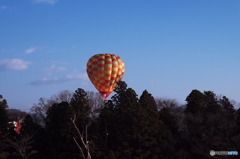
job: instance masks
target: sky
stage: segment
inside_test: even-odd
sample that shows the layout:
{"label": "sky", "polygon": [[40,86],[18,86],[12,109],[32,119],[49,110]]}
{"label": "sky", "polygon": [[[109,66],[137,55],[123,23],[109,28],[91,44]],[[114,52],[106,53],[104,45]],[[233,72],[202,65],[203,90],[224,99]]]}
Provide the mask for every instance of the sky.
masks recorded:
{"label": "sky", "polygon": [[126,68],[125,74],[122,80],[126,82],[130,88],[134,89],[139,97],[145,89],[155,97],[174,98],[184,105],[186,98],[194,88],[202,92],[211,90],[218,95],[223,95],[240,103],[240,71],[240,0],[194,0],[84,0],[0,0],[0,93],[8,102],[9,108],[19,109],[27,112],[41,97],[47,98],[64,90],[75,91],[78,87],[88,91],[97,91],[89,80],[86,71],[86,64],[89,58],[96,54],[103,53],[115,54],[121,57],[125,64]]}

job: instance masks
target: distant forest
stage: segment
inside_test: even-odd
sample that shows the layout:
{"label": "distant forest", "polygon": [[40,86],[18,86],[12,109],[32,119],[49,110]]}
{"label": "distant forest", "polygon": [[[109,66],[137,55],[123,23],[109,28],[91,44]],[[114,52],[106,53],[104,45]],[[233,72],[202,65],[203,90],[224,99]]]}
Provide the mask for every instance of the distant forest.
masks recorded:
{"label": "distant forest", "polygon": [[[186,105],[180,105],[175,99],[161,98],[155,98],[146,90],[138,97],[135,91],[127,86],[126,82],[120,81],[115,90],[115,94],[107,101],[103,100],[100,94],[83,90],[79,87],[73,94],[69,91],[63,91],[49,98],[40,98],[38,103],[33,105],[30,112],[23,112],[19,110],[8,108],[7,99],[4,99],[4,94],[0,95],[0,159],[198,159],[227,158],[225,159],[239,158],[239,155],[224,155],[210,154],[210,150],[219,151],[236,151],[240,152],[240,109],[236,109],[233,103],[225,96],[216,95],[213,91],[206,91],[192,90],[186,98]],[[21,125],[16,126],[16,122]]]}

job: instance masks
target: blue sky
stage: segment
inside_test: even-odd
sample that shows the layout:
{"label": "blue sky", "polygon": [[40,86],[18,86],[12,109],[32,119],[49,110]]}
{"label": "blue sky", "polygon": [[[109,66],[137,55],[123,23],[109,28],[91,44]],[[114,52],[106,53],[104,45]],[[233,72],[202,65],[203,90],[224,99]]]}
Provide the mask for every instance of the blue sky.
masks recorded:
{"label": "blue sky", "polygon": [[187,0],[100,0],[93,0],[89,1],[83,0],[27,0],[23,1],[15,0],[0,0],[0,93],[8,102],[10,108],[15,108],[27,111],[41,97],[48,98],[52,95],[64,90],[74,91],[78,88],[82,88],[87,91],[96,91],[87,76],[85,68],[89,57],[99,53],[110,53],[118,55],[122,58],[126,66],[126,70],[123,80],[140,95],[146,89],[155,97],[162,97],[175,98],[181,103],[185,104],[185,99],[194,88],[201,91],[210,90],[217,94],[221,94],[240,102],[240,75],[239,71],[240,65],[240,0],[203,0],[199,1]]}

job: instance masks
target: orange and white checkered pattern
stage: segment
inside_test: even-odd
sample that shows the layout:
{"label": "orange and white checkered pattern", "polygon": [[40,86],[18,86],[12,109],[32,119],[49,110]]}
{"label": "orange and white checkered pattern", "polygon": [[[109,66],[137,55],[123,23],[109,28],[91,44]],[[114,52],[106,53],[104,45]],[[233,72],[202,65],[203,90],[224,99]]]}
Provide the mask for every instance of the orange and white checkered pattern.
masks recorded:
{"label": "orange and white checkered pattern", "polygon": [[122,60],[119,56],[112,54],[98,54],[93,56],[89,59],[89,60],[87,64],[87,72],[90,79],[93,84],[96,88],[101,94],[103,98],[107,98],[108,95],[113,91],[117,84],[122,78],[124,74],[125,68],[124,62]]}

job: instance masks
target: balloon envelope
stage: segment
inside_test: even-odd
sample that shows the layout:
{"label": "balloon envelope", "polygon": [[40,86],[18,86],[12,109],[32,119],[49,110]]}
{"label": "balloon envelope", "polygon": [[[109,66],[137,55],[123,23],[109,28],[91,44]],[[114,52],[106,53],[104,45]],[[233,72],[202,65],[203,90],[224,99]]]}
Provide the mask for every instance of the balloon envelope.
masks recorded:
{"label": "balloon envelope", "polygon": [[107,98],[112,92],[116,86],[117,84],[122,78],[124,74],[125,68],[124,63],[120,57],[116,55],[112,54],[98,54],[93,56],[88,60],[87,65],[87,72],[88,76],[95,87],[98,91],[99,91],[103,98]]}

